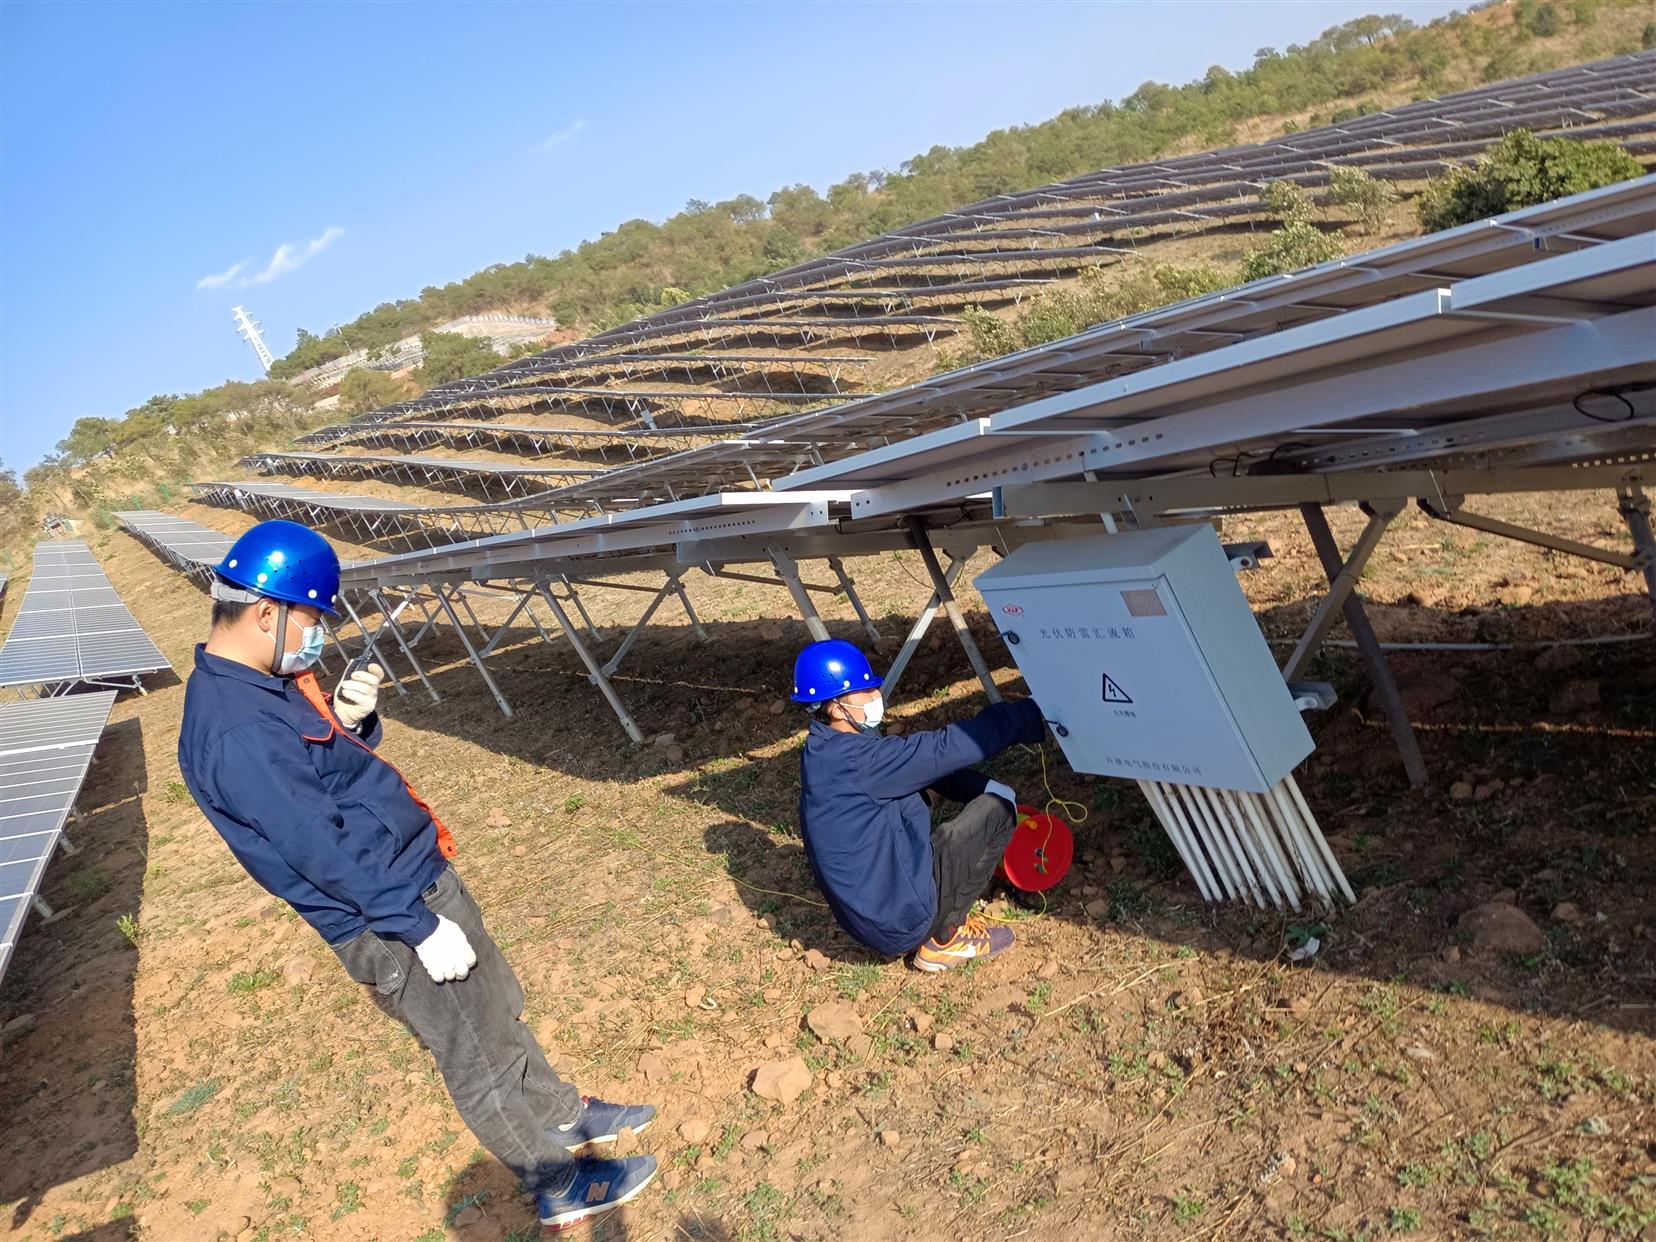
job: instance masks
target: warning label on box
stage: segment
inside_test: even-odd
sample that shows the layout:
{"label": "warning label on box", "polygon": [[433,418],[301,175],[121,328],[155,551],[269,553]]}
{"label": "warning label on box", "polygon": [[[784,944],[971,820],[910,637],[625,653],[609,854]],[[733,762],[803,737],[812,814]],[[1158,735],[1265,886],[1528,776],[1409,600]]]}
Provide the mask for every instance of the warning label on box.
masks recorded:
{"label": "warning label on box", "polygon": [[1134,701],[1106,672],[1103,676],[1103,701],[1110,703],[1130,704]]}

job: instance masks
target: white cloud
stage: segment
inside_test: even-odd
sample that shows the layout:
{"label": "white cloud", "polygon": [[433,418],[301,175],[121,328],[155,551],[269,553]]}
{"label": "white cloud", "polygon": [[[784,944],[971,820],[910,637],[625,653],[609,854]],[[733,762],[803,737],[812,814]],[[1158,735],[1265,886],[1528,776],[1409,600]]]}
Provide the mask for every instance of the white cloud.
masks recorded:
{"label": "white cloud", "polygon": [[578,119],[549,134],[531,149],[531,153],[536,154],[545,153],[573,139],[586,128],[585,119]]}
{"label": "white cloud", "polygon": [[218,289],[227,286],[252,260],[243,260],[234,264],[221,273],[210,274],[201,278],[196,285],[197,290],[212,289]]}
{"label": "white cloud", "polygon": [[240,282],[242,286],[265,284],[299,268],[345,234],[345,229],[332,225],[320,236],[304,244],[284,243],[277,248],[267,266],[257,274]]}

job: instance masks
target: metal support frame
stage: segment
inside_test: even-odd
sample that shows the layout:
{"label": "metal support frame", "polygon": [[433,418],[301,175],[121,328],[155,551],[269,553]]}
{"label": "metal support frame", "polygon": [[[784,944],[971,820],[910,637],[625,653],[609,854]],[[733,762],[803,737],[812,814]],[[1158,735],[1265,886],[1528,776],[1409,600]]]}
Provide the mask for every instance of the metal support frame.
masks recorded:
{"label": "metal support frame", "polygon": [[469,658],[491,692],[503,714],[509,718],[513,715],[511,707],[488,672],[470,639],[466,634],[447,594],[446,587],[437,583],[434,588],[439,605],[449,618],[457,636],[464,647]]}
{"label": "metal support frame", "polygon": [[[1348,586],[1342,606],[1342,613],[1356,643],[1367,672],[1379,697],[1412,788],[1423,788],[1430,782],[1426,766],[1396,683],[1364,610],[1360,595]],[[1331,587],[1331,594],[1347,568],[1322,508],[1317,504],[1301,504],[1300,511]]]}
{"label": "metal support frame", "polygon": [[618,668],[659,607],[669,595],[676,594],[675,588],[680,584],[677,575],[669,574],[666,582],[655,593],[638,620],[629,630],[616,650],[597,672],[589,674],[589,680],[596,684],[599,675],[608,676]]}
{"label": "metal support frame", "polygon": [[571,624],[561,604],[548,588],[544,581],[536,581],[535,588],[551,609],[560,626],[565,637],[572,645],[631,740],[636,743],[643,743],[643,734],[618,695],[597,660]]}
{"label": "metal support frame", "polygon": [[[929,600],[910,629],[897,655],[891,663],[883,677],[882,696],[888,703],[893,700],[897,685],[942,605],[942,600],[935,587]],[[943,573],[944,584],[952,587],[963,571],[969,557],[962,555],[953,557]]]}
{"label": "metal support frame", "polygon": [[828,563],[871,640],[876,646],[882,643],[883,638],[865,608],[856,590],[854,581],[846,571],[840,557],[829,557]]}
{"label": "metal support frame", "polygon": [[1650,517],[1651,502],[1637,483],[1631,483],[1617,488],[1618,510],[1628,527],[1635,549],[1635,557],[1646,581],[1653,612],[1656,612],[1656,535],[1653,535]]}
{"label": "metal support frame", "polygon": [[1330,591],[1318,604],[1296,647],[1282,667],[1283,680],[1290,682],[1300,679],[1354,590],[1368,561],[1390,524],[1401,511],[1401,502],[1389,501],[1371,508],[1367,525],[1331,583]]}
{"label": "metal support frame", "polygon": [[796,563],[780,545],[770,545],[766,550],[774,566],[777,577],[788,589],[813,641],[823,641],[829,637],[826,627],[811,601],[807,590],[800,579]]}
{"label": "metal support frame", "polygon": [[1422,498],[1417,502],[1424,513],[1437,520],[1582,558],[1609,564],[1630,570],[1638,567],[1637,555],[1611,551],[1574,540],[1465,511],[1460,508],[1465,498],[1458,495],[1435,498]]}
{"label": "metal support frame", "polygon": [[441,697],[430,681],[412,649],[414,644],[404,640],[397,618],[410,601],[407,597],[393,609],[388,608],[377,590],[370,589],[367,593],[381,611],[384,628],[388,628],[400,649],[408,660],[430,696],[433,702],[441,702]]}
{"label": "metal support frame", "polygon": [[904,517],[904,524],[915,547],[921,557],[936,594],[949,619],[957,639],[965,652],[967,659],[991,703],[1001,703],[1002,697],[990,674],[981,652],[972,636],[952,591],[952,586],[945,576],[929,537],[924,519],[914,514]]}

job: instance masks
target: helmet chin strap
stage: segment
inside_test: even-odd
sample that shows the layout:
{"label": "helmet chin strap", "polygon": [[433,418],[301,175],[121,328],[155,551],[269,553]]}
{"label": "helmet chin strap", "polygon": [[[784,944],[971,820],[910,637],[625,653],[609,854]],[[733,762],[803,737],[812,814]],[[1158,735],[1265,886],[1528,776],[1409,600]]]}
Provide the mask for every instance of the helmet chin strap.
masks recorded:
{"label": "helmet chin strap", "polygon": [[289,605],[284,601],[279,601],[278,607],[273,660],[271,668],[272,675],[281,676],[280,671],[284,655],[284,646],[289,614]]}

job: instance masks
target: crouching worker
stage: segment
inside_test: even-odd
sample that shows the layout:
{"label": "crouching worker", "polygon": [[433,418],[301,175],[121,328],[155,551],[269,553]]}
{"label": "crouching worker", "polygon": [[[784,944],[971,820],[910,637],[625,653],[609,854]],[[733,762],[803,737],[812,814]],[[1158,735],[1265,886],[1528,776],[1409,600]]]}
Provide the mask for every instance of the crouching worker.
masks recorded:
{"label": "crouching worker", "polygon": [[[929,732],[888,737],[878,731],[883,716],[882,681],[854,644],[830,639],[811,644],[796,659],[792,700],[809,706],[811,717],[801,761],[800,819],[806,854],[817,882],[841,926],[858,941],[892,957],[912,953],[913,967],[933,973],[1004,952],[1015,939],[1010,929],[970,915],[971,907],[988,886],[1016,826],[1016,797],[1010,788],[968,768],[1018,742],[1037,743],[1044,737],[1042,713],[1032,699],[991,705],[972,719]],[[963,805],[957,816],[933,830],[930,811],[939,799]]]}
{"label": "crouching worker", "polygon": [[560,1228],[610,1210],[639,1192],[655,1173],[654,1158],[577,1158],[577,1153],[648,1124],[656,1110],[586,1099],[555,1073],[521,1016],[525,996],[509,964],[486,930],[478,907],[448,860],[455,853],[452,838],[397,770],[373,750],[382,733],[375,708],[381,670],[376,664],[349,675],[329,699],[310,670],[323,651],[323,614],[334,615],[340,575],[338,558],[322,536],[290,521],[257,524],[236,541],[216,570],[211,631],[189,678],[179,748],[180,769],[197,803],[254,880],[297,910],[337,954],[351,978],[375,991],[379,1004],[404,1022],[431,1051],[455,1105],[475,1137],[535,1194],[542,1224]]}

